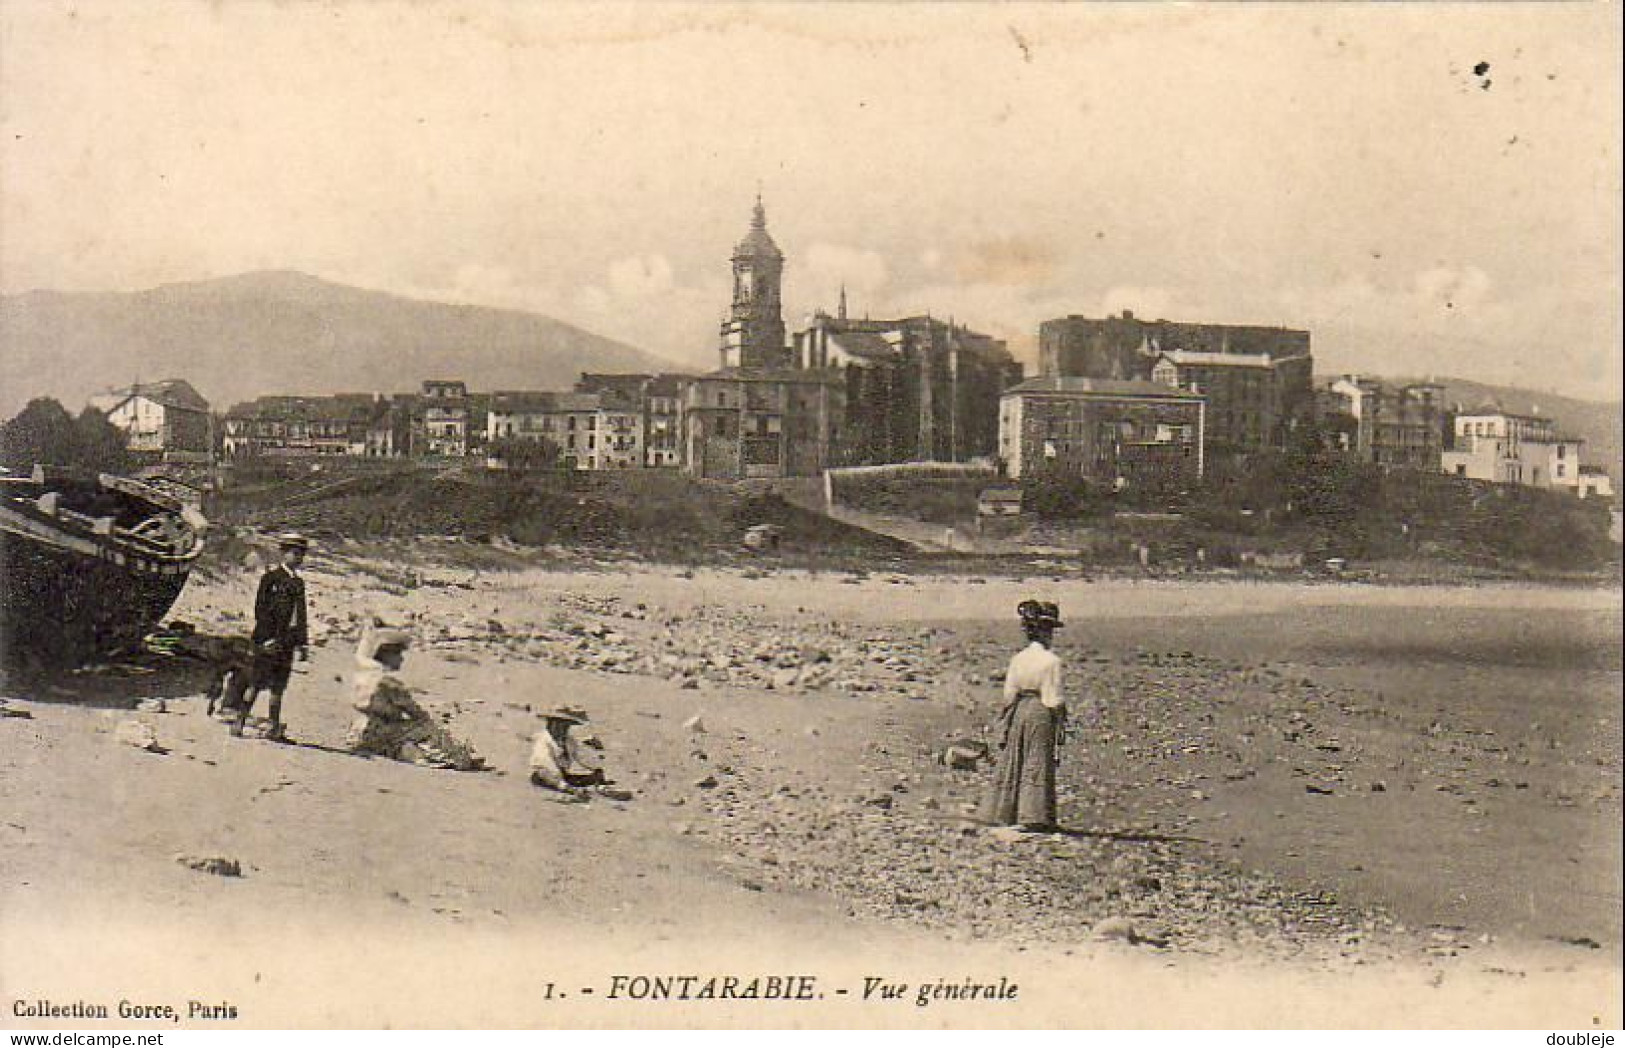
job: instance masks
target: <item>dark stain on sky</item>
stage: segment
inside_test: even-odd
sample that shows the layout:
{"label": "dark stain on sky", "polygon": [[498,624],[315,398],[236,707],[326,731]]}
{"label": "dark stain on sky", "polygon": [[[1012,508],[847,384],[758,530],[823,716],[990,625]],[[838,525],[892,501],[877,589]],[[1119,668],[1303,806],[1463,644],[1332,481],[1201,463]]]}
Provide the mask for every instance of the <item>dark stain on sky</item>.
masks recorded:
{"label": "dark stain on sky", "polygon": [[1009,28],[1010,33],[1022,53],[1024,62],[1030,63],[1032,60],[1032,53],[1028,42],[1015,26],[1012,24]]}

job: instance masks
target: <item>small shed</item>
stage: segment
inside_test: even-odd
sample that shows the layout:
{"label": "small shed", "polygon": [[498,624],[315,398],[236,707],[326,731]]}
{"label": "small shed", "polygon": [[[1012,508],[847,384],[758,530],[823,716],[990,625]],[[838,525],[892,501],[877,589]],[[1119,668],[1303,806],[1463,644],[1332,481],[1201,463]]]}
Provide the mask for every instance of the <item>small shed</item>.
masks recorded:
{"label": "small shed", "polygon": [[985,489],[978,495],[977,511],[979,517],[1018,517],[1022,511],[1023,492],[1019,486],[999,486]]}
{"label": "small shed", "polygon": [[977,497],[977,533],[985,537],[994,538],[1009,538],[1021,532],[1026,523],[1022,515],[1022,489],[1017,486],[997,486],[984,489]]}
{"label": "small shed", "polygon": [[759,524],[747,528],[744,534],[743,543],[746,549],[759,552],[777,550],[780,546],[783,536],[783,529],[777,525],[769,524]]}

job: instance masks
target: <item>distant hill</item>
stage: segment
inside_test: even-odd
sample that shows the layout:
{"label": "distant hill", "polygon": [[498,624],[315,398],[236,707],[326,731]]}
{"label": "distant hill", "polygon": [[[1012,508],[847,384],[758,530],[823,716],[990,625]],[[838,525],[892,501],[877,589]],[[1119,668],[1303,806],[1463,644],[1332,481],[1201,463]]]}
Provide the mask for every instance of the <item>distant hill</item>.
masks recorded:
{"label": "distant hill", "polygon": [[95,392],[139,381],[184,377],[220,411],[236,402],[269,393],[406,392],[428,378],[461,378],[474,390],[568,388],[582,371],[674,370],[672,362],[550,318],[521,311],[423,301],[336,284],[296,272],[274,271],[164,286],[142,292],[85,294],[42,291],[0,297],[0,414],[10,416],[32,397],[53,396],[74,412]]}
{"label": "distant hill", "polygon": [[[1521,388],[1454,378],[1427,379],[1445,387],[1445,403],[1451,407],[1458,403],[1469,410],[1486,405],[1497,405],[1503,410],[1524,414],[1535,414],[1556,419],[1561,433],[1583,438],[1582,462],[1605,468],[1610,474],[1616,490],[1620,490],[1625,479],[1625,449],[1622,445],[1622,428],[1625,424],[1625,405],[1584,400]],[[1399,385],[1422,380],[1408,377],[1381,377],[1386,384]],[[1317,386],[1333,376],[1317,376]]]}

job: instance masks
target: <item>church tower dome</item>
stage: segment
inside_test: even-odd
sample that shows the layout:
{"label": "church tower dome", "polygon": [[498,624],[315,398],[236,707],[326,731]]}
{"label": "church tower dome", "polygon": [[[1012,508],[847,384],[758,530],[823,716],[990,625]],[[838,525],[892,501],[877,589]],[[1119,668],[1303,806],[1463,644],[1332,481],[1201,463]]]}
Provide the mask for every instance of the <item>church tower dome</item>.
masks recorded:
{"label": "church tower dome", "polygon": [[782,315],[781,291],[784,255],[767,231],[765,209],[759,195],[754,207],[749,230],[736,246],[731,258],[733,275],[733,298],[728,317],[722,324],[720,349],[723,367],[750,369],[789,368],[792,355],[786,343],[786,328]]}
{"label": "church tower dome", "polygon": [[775,260],[782,263],[784,256],[766,229],[765,208],[759,195],[755,203],[749,230],[736,246],[732,258],[737,261],[743,259],[760,259]]}

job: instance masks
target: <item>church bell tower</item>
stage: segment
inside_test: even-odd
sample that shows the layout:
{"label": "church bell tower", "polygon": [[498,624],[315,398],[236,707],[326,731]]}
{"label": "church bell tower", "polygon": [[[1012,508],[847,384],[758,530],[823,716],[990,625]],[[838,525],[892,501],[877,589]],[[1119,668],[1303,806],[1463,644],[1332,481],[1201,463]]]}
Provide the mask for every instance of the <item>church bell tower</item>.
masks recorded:
{"label": "church bell tower", "polygon": [[767,232],[764,208],[759,195],[754,207],[750,230],[736,246],[732,255],[733,297],[728,318],[721,327],[721,348],[722,366],[753,370],[792,367],[792,353],[786,345],[786,328],[782,317],[781,290],[784,256]]}

